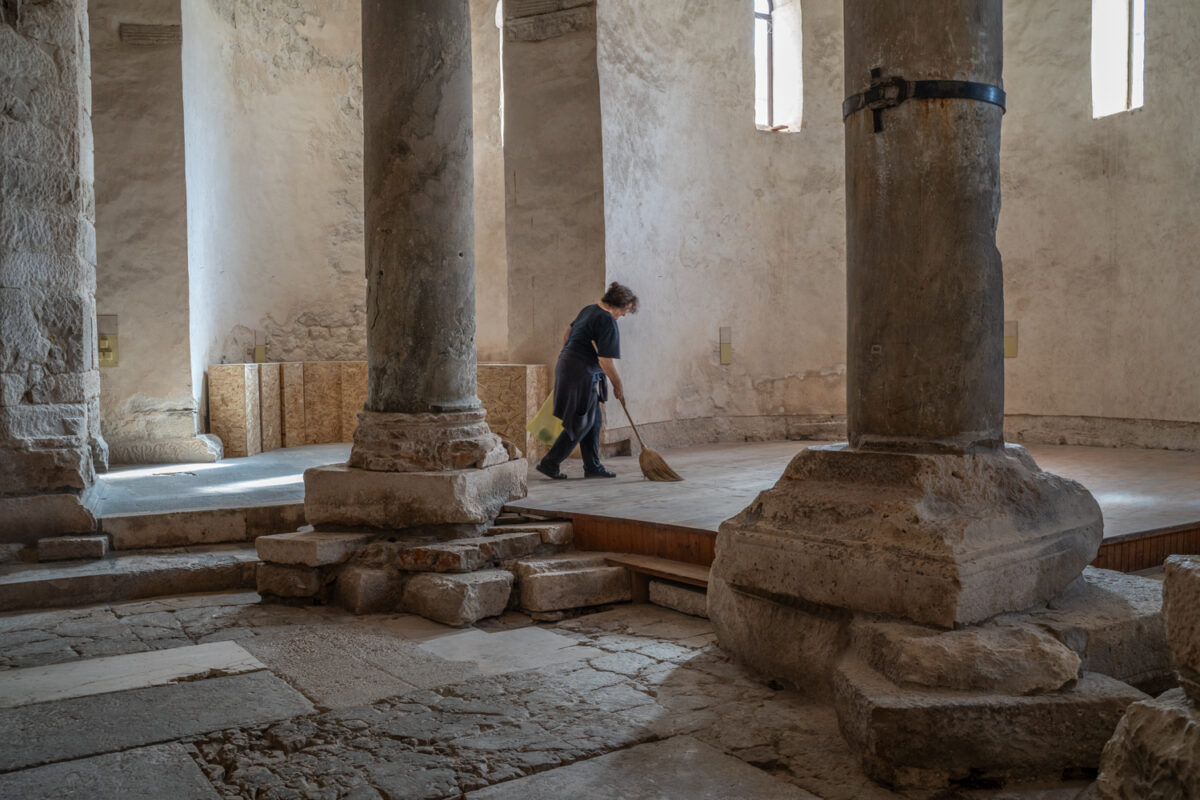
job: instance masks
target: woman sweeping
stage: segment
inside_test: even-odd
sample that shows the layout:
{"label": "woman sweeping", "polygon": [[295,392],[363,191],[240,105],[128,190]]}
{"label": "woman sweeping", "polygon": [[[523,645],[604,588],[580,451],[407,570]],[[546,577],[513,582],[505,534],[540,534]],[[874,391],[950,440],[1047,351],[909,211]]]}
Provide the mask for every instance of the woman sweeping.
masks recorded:
{"label": "woman sweeping", "polygon": [[583,461],[585,477],[615,477],[615,473],[606,469],[599,460],[599,438],[603,419],[599,403],[607,400],[607,378],[617,399],[624,402],[623,385],[615,364],[620,355],[618,320],[628,313],[637,313],[638,297],[627,287],[613,281],[599,302],[581,310],[564,335],[564,345],[556,364],[554,398],[554,415],[563,421],[563,430],[548,453],[536,466],[537,470],[552,479],[568,478],[560,469],[561,462],[579,445]]}

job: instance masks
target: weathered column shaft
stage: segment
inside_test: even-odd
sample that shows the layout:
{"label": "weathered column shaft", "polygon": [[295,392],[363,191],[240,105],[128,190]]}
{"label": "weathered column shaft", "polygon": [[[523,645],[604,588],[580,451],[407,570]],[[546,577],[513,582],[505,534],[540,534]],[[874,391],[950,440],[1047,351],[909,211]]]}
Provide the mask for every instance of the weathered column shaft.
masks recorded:
{"label": "weathered column shaft", "polygon": [[[1003,310],[1001,260],[994,241],[1000,205],[999,156],[1002,107],[975,99],[910,99],[877,112],[867,107],[846,118],[848,336],[847,405],[850,442],[854,448],[960,452],[995,448],[1002,444],[1003,402]],[[1002,0],[931,0],[919,3],[887,3],[876,0],[845,0],[845,83],[847,97],[865,91],[877,79],[967,81],[1000,87],[1002,66]]]}
{"label": "weathered column shaft", "polygon": [[412,413],[477,410],[474,299],[471,27],[468,0],[364,0],[363,11],[364,128],[369,387],[366,409],[373,412]]}

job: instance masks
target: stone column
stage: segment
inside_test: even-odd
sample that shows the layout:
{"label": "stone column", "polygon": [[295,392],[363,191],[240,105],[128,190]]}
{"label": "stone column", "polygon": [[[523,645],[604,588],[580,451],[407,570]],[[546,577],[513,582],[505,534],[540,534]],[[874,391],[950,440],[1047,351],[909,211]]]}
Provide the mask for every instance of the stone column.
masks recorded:
{"label": "stone column", "polygon": [[[1001,0],[935,0],[919,4],[845,0],[847,237],[849,444],[810,448],[796,457],[778,483],[720,529],[709,597],[710,611],[722,643],[758,666],[799,685],[828,679],[854,613],[876,614],[949,629],[1031,607],[1059,594],[1095,556],[1103,532],[1099,508],[1083,486],[1039,470],[1024,448],[1003,445],[1002,282],[995,235],[999,203],[1000,105],[979,98],[921,96],[939,92],[928,85],[905,99],[917,81],[971,82],[1000,91],[1002,45]],[[854,110],[854,96],[871,90],[870,105]]]}
{"label": "stone column", "polygon": [[306,515],[311,524],[406,528],[433,524],[478,525],[495,516],[504,501],[524,493],[524,461],[510,461],[511,454],[489,429],[476,394],[474,296],[471,32],[468,0],[364,0],[363,37],[368,356],[368,399],[359,419],[349,464],[312,470],[306,475]]}
{"label": "stone column", "polygon": [[107,448],[99,432],[99,386],[96,341],[93,158],[87,7],[86,0],[48,0],[38,3],[0,3],[0,95],[6,108],[0,141],[0,543],[27,542],[48,534],[86,532],[96,527],[87,491],[107,461]]}

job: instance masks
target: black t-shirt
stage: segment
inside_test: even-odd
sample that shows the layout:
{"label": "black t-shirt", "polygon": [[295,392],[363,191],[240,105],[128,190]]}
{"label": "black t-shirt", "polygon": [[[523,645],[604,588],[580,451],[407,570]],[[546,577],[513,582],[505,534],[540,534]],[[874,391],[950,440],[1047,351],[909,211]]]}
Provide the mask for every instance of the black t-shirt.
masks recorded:
{"label": "black t-shirt", "polygon": [[564,349],[578,355],[586,360],[590,365],[599,366],[598,356],[615,359],[620,358],[618,323],[610,313],[596,303],[583,308],[571,325],[571,329]]}

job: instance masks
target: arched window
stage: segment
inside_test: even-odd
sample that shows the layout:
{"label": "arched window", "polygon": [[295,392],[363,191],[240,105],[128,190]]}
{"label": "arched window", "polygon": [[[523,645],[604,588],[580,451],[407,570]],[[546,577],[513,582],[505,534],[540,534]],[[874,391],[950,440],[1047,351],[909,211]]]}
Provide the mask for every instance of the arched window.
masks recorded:
{"label": "arched window", "polygon": [[1141,107],[1144,99],[1145,21],[1145,0],[1093,0],[1092,17],[1092,93],[1093,118],[1097,118]]}
{"label": "arched window", "polygon": [[760,130],[800,130],[802,113],[802,94],[800,0],[754,0],[755,100],[755,123]]}

